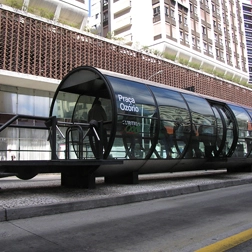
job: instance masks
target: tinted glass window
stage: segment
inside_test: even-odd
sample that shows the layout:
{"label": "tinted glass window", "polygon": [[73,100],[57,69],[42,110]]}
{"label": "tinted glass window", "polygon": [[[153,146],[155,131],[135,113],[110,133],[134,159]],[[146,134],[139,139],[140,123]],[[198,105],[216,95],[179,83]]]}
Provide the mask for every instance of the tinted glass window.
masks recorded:
{"label": "tinted glass window", "polygon": [[187,102],[191,112],[192,120],[192,129],[191,127],[192,137],[191,144],[189,150],[190,152],[192,147],[197,154],[197,157],[211,157],[215,156],[217,152],[216,147],[217,146],[216,119],[212,109],[209,103],[203,98],[187,94],[182,94]]}
{"label": "tinted glass window", "polygon": [[150,151],[150,147],[152,144],[152,137],[150,129],[151,127],[151,118],[157,109],[152,95],[146,85],[132,81],[109,76],[106,76],[109,80],[113,88],[117,107],[117,132],[116,137],[112,151],[112,156],[119,158],[141,159],[146,157]]}
{"label": "tinted glass window", "polygon": [[244,130],[248,130],[248,122],[252,121],[248,114],[243,108],[231,105],[229,107],[231,108],[236,118],[239,130],[239,135],[241,135],[242,137]]}
{"label": "tinted glass window", "polygon": [[183,152],[187,143],[188,143],[189,138],[185,138],[181,131],[182,125],[190,118],[188,109],[186,104],[180,93],[166,89],[161,88],[157,87],[150,87],[157,101],[159,110],[160,119],[161,119],[158,137],[158,142],[156,146],[155,154],[157,158],[179,158]]}
{"label": "tinted glass window", "polygon": [[17,100],[17,95],[16,93],[6,92],[1,91],[0,94],[0,112],[3,113],[7,113],[16,114]]}
{"label": "tinted glass window", "polygon": [[[248,121],[248,126],[249,138],[247,142],[248,146],[248,154],[249,152],[251,157],[252,155],[252,138],[251,140],[252,136],[252,121],[250,121],[249,123]],[[252,117],[252,109],[246,109],[246,110],[249,114],[251,119]]]}
{"label": "tinted glass window", "polygon": [[191,113],[193,122],[203,125],[215,125],[215,117],[213,112],[208,102],[204,99],[200,97],[195,96],[186,94],[183,94],[183,95],[187,102],[189,106]]}
{"label": "tinted glass window", "polygon": [[135,115],[148,116],[154,113],[155,109],[155,104],[152,96],[148,89],[144,84],[136,82],[118,78],[107,76],[111,83],[112,84],[115,95],[117,106],[117,110],[118,114],[130,114]]}
{"label": "tinted glass window", "polygon": [[68,93],[62,92],[60,91],[57,96],[57,98],[55,101],[55,103],[53,109],[52,116],[55,116],[59,118],[71,119],[73,114],[73,111],[75,107],[76,102],[80,95]]}
{"label": "tinted glass window", "polygon": [[229,107],[231,108],[236,118],[237,123],[238,127],[238,141],[235,152],[234,152],[233,156],[243,157],[250,153],[252,145],[252,134],[251,123],[251,119],[249,115],[246,110],[240,107],[231,105]]}

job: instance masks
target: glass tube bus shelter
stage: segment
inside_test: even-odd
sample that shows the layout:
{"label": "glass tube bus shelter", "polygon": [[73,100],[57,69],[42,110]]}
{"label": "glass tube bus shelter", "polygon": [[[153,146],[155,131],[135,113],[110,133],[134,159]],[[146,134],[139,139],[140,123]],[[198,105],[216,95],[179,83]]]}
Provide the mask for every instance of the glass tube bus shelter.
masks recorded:
{"label": "glass tube bus shelter", "polygon": [[[97,69],[89,66],[82,66],[73,70],[63,78],[55,94],[50,111],[50,116],[55,116],[60,124],[56,138],[57,158],[62,159],[76,159],[91,160],[99,158],[106,159],[124,159],[123,165],[113,166],[102,166],[95,171],[96,176],[104,176],[108,179],[131,177],[137,174],[184,171],[206,169],[218,169],[223,168],[234,169],[246,167],[251,167],[252,129],[252,109],[201,95],[189,91],[177,89],[172,87],[132,77]],[[90,111],[98,102],[106,113],[102,120],[99,109],[91,119]],[[93,125],[95,130],[94,134],[90,134],[90,129],[81,126],[88,123]],[[68,127],[73,124],[77,127]],[[67,136],[67,142],[63,139]]]}

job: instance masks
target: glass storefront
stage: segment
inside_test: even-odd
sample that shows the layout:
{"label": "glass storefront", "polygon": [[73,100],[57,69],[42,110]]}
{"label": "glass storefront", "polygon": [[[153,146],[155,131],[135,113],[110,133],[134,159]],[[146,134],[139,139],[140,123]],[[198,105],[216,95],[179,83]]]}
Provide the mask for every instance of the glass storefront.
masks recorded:
{"label": "glass storefront", "polygon": [[[49,142],[47,141],[48,133],[46,130],[23,128],[17,128],[9,127],[0,132],[0,160],[47,160],[51,158],[51,152]],[[2,85],[0,85],[0,124],[6,123],[10,119],[17,114],[20,114],[36,116],[42,116],[49,117],[49,110],[53,95],[53,93],[45,91]],[[15,124],[22,125],[35,125],[39,123],[36,120],[20,119],[13,123]]]}

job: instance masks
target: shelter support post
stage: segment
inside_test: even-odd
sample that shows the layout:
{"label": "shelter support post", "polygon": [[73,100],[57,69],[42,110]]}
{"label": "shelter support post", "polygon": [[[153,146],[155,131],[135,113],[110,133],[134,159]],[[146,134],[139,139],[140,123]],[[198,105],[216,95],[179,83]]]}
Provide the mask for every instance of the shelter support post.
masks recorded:
{"label": "shelter support post", "polygon": [[76,173],[62,172],[61,175],[61,185],[67,187],[74,187],[90,189],[95,189],[96,186],[95,181],[95,175],[92,173],[83,175],[81,174]]}
{"label": "shelter support post", "polygon": [[105,177],[105,183],[112,184],[138,184],[139,180],[138,179],[138,172],[133,172],[126,174],[122,175]]}

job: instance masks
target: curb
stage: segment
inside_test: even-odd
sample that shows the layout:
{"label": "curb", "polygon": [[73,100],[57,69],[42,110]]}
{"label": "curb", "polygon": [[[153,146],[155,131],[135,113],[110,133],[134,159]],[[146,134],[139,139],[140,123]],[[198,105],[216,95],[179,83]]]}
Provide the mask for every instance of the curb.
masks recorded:
{"label": "curb", "polygon": [[252,177],[247,179],[232,180],[221,182],[215,182],[210,184],[200,185],[196,185],[178,188],[159,190],[155,191],[124,195],[122,196],[114,196],[106,198],[98,199],[85,200],[69,202],[55,204],[25,207],[2,209],[0,207],[0,222],[35,217],[64,213],[87,210],[97,208],[113,206],[126,204],[169,197],[171,197],[205,191],[235,186],[252,183]]}

